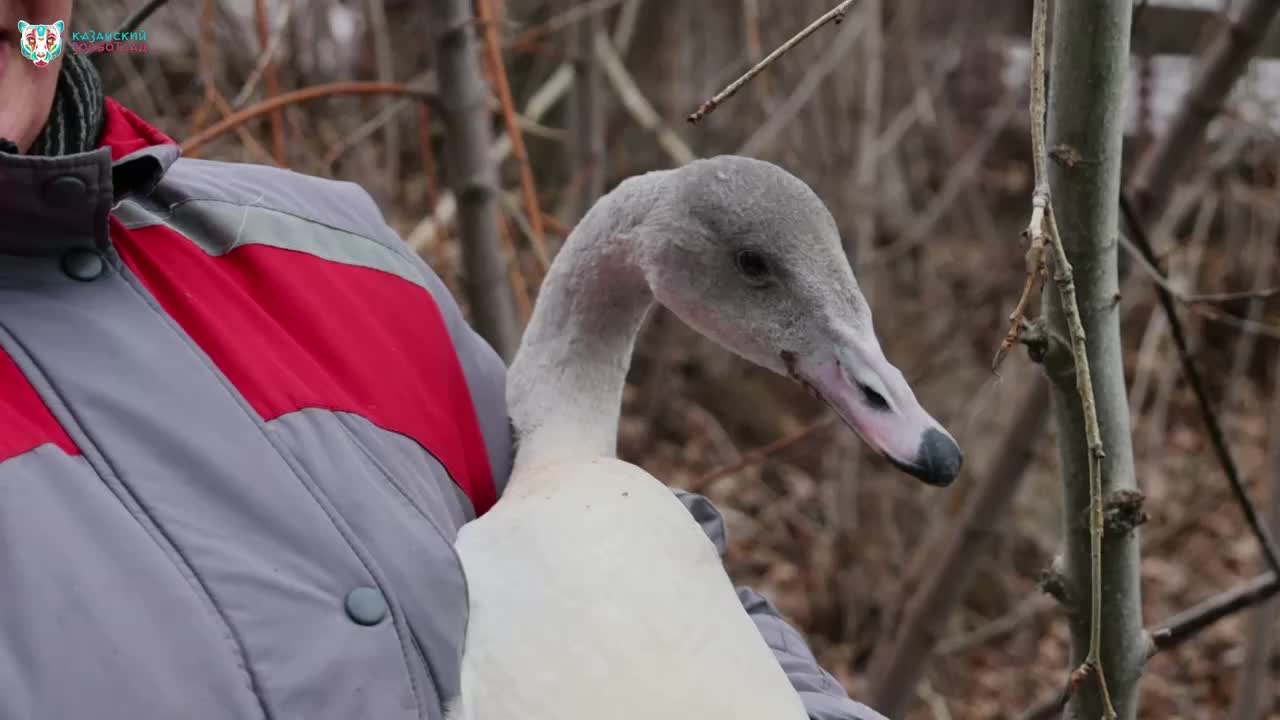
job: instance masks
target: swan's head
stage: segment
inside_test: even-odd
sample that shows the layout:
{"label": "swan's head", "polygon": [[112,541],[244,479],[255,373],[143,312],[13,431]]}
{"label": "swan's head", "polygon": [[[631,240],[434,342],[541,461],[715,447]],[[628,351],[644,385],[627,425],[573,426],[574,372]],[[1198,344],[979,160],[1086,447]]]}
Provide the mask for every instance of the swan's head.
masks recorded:
{"label": "swan's head", "polygon": [[901,372],[885,358],[874,331],[871,312],[848,263],[834,219],[820,199],[805,183],[772,163],[740,157],[725,156],[696,161],[668,174],[662,193],[646,217],[641,263],[656,300],[691,326],[747,360],[794,378],[828,403],[861,438],[900,469],[931,485],[948,486],[960,472],[962,453],[952,436],[922,407]]}

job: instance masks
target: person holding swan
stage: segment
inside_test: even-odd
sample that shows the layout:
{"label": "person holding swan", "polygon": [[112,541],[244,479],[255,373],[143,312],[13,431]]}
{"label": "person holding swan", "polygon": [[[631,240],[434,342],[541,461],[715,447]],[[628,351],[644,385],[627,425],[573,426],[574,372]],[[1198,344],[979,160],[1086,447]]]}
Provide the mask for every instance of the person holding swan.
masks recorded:
{"label": "person holding swan", "polygon": [[[738,683],[761,677],[788,708],[814,720],[884,720],[850,698],[766,600],[748,588],[729,589],[734,605],[724,608],[723,521],[703,497],[654,489],[649,478],[611,459],[619,366],[596,365],[584,378],[595,384],[563,397],[566,422],[552,421],[551,398],[526,384],[551,372],[567,338],[536,323],[512,372],[466,322],[442,281],[389,228],[371,197],[358,186],[270,167],[182,158],[173,140],[106,94],[89,58],[45,44],[44,67],[24,57],[17,27],[77,27],[72,0],[0,0],[0,259],[0,648],[0,718],[377,719],[488,717],[475,697],[509,701],[532,680],[485,686],[508,646],[489,638],[495,608],[520,607],[529,569],[504,594],[491,591],[514,555],[500,552],[483,568],[459,538],[475,527],[473,551],[522,517],[542,524],[581,499],[583,472],[546,473],[589,452],[604,481],[587,493],[620,489],[657,526],[669,527],[676,557],[614,533],[599,542],[644,565],[557,569],[547,588],[608,570],[635,595],[605,598],[620,612],[644,605],[652,589],[644,580],[688,572],[708,603],[652,637],[705,638],[691,652],[741,647],[754,654]],[[815,388],[873,445],[905,470],[932,484],[948,484],[959,471],[959,448],[923,410],[874,342],[869,313],[845,265],[828,267],[832,227],[812,199],[779,168],[721,162],[625,183],[599,203],[578,235],[645,238],[618,267],[620,326],[565,326],[579,337],[599,329],[596,361],[619,361],[642,308],[655,299],[737,352]],[[776,293],[768,325],[747,333],[749,318],[702,312],[698,296],[731,302],[772,283]],[[754,211],[725,215],[729,180],[698,192],[696,179],[741,170],[772,184],[751,195]],[[711,286],[693,272],[710,257],[721,257],[739,285]],[[539,300],[538,312],[549,317],[572,307],[571,282]],[[525,706],[525,717],[566,717],[594,701],[581,686],[560,713]],[[767,240],[801,248],[790,265],[768,255]],[[522,509],[539,492],[553,496],[551,515]],[[554,614],[541,596],[529,598],[525,619]],[[564,433],[594,419],[599,427],[588,438],[568,438]],[[714,688],[733,688],[734,668],[720,668]],[[565,537],[549,533],[548,547],[563,548]],[[834,282],[830,296],[808,281]],[[601,658],[618,648],[600,637]]]}

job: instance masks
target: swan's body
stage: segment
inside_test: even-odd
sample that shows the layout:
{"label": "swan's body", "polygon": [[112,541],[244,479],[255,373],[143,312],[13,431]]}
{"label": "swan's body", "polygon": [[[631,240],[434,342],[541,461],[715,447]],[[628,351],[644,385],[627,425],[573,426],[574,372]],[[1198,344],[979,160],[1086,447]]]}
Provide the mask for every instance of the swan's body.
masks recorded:
{"label": "swan's body", "polygon": [[[806,720],[801,702],[735,593],[713,544],[670,489],[641,469],[616,459],[593,458],[548,465],[524,477],[528,484],[463,532],[459,552],[477,561],[466,564],[471,603],[463,677],[463,697],[468,699],[466,719],[559,720],[596,718]],[[499,693],[484,684],[499,682]]]}
{"label": "swan's body", "polygon": [[870,315],[843,254],[833,219],[805,184],[771,164],[727,156],[629,179],[597,203],[570,235],[544,282],[533,317],[508,376],[507,397],[519,449],[507,487],[495,508],[462,528],[456,544],[468,581],[470,612],[462,665],[461,694],[450,710],[449,720],[799,720],[808,717],[798,696],[738,598],[711,541],[671,490],[645,471],[615,458],[621,395],[635,338],[655,299],[700,331],[754,362],[813,386],[869,442],[900,466],[934,484],[947,484],[959,470],[959,449],[917,402],[899,373],[883,357],[871,329]]}

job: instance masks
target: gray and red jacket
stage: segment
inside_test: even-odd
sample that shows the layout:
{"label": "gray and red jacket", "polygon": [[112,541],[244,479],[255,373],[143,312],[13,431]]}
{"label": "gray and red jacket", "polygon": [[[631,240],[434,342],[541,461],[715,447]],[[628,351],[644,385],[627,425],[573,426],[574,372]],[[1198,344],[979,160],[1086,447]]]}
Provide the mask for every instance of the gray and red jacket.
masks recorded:
{"label": "gray and red jacket", "polygon": [[[442,705],[457,693],[467,614],[466,583],[451,545],[460,526],[494,504],[509,469],[511,448],[504,398],[504,365],[466,323],[440,279],[388,228],[371,198],[357,186],[266,167],[181,158],[172,140],[109,100],[101,148],[56,158],[0,155],[0,720],[148,719],[397,720],[443,717]],[[760,596],[743,589],[740,595],[816,719],[879,717],[857,704],[817,665],[802,639]],[[704,499],[685,494],[684,502],[723,549],[722,519]]]}

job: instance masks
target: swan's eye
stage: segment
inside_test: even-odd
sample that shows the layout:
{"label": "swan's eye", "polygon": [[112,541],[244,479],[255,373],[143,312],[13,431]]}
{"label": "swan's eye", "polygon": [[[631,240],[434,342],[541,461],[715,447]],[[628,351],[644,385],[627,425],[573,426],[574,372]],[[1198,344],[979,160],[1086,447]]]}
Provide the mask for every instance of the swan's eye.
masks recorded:
{"label": "swan's eye", "polygon": [[750,280],[758,281],[770,276],[770,268],[764,256],[757,252],[749,250],[741,250],[735,257],[735,263],[740,273]]}
{"label": "swan's eye", "polygon": [[858,386],[864,397],[864,399],[870,407],[879,411],[886,411],[890,408],[887,401],[882,395],[866,385],[859,383]]}

